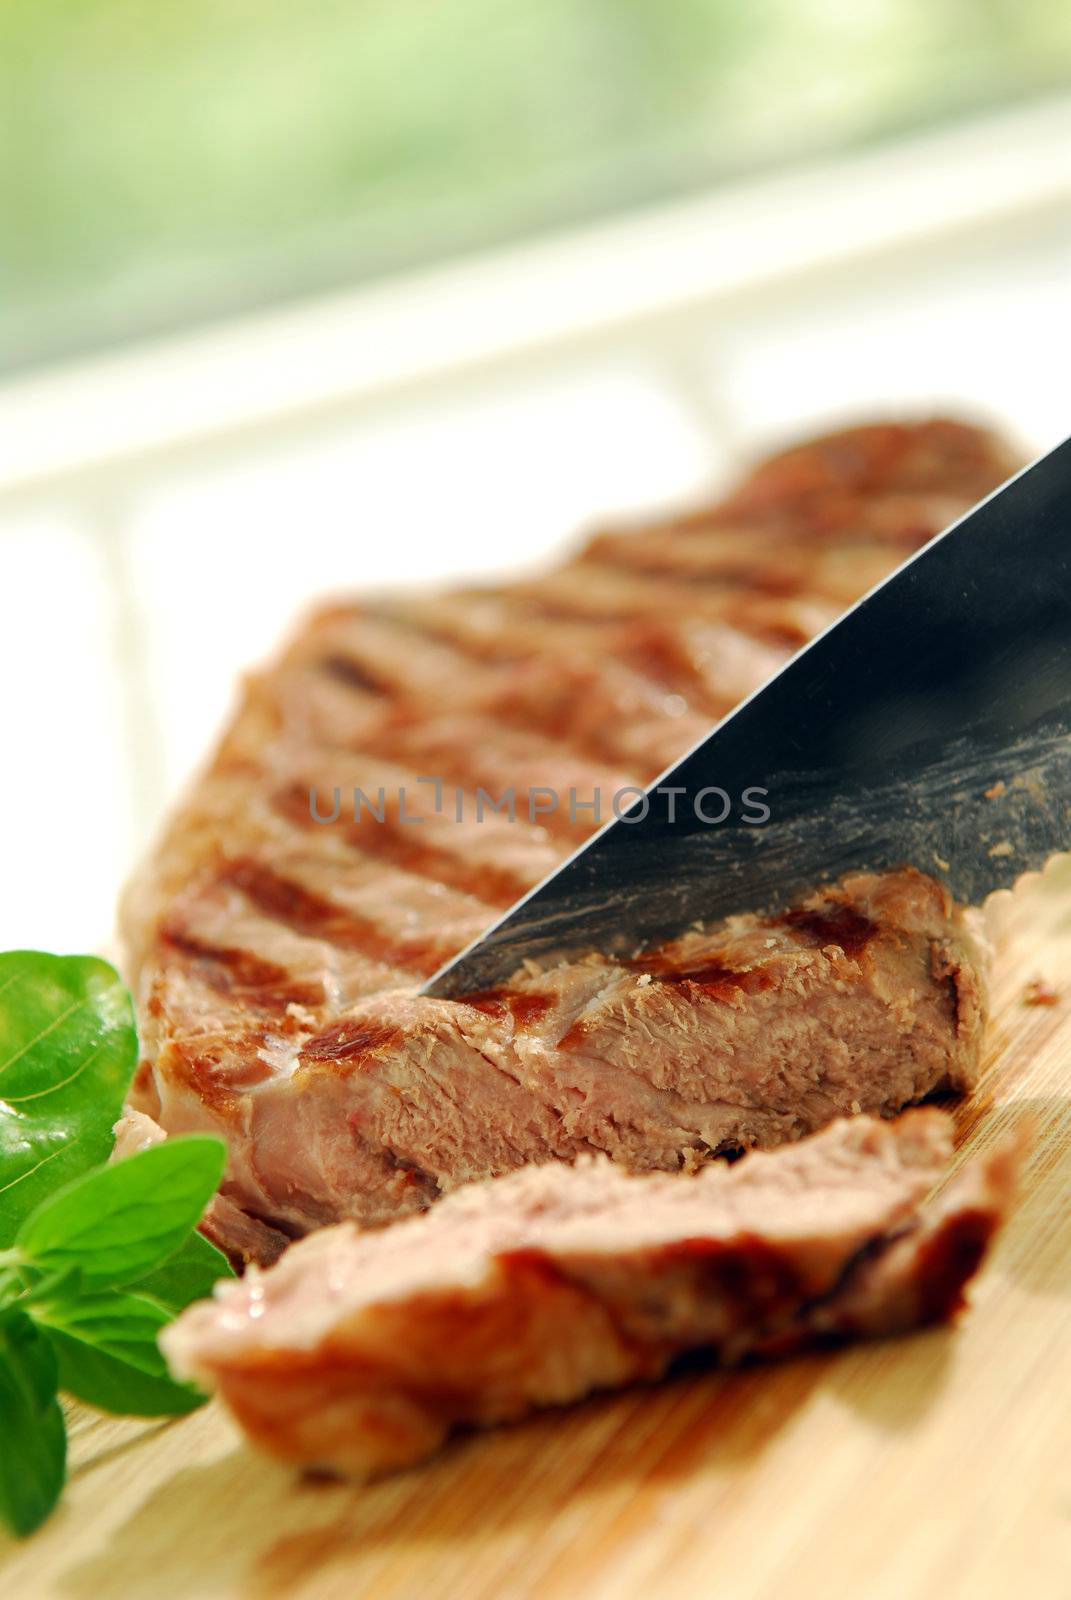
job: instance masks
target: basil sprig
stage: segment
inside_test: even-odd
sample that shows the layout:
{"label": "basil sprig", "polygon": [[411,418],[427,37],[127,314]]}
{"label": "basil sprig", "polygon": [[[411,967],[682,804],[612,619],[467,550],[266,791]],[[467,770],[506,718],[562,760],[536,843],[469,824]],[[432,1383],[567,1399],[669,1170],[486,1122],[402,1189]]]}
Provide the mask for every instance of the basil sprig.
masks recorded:
{"label": "basil sprig", "polygon": [[66,1472],[66,1429],[57,1397],[58,1375],[57,1356],[48,1339],[23,1312],[10,1308],[0,1314],[0,1416],[4,1425],[0,1441],[0,1505],[5,1523],[17,1534],[28,1534],[44,1519],[60,1495]]}
{"label": "basil sprig", "polygon": [[42,1202],[19,1226],[14,1249],[21,1261],[42,1272],[58,1275],[76,1268],[86,1289],[131,1284],[163,1266],[199,1219],[222,1177],[226,1148],[218,1138],[185,1135],[153,1146],[123,1161],[95,1170],[67,1185]]}
{"label": "basil sprig", "polygon": [[58,1186],[107,1159],[112,1147],[112,1126],[119,1117],[139,1054],[131,999],[113,967],[93,957],[59,957],[40,952],[0,952],[0,1248],[10,1244],[24,1216]]}
{"label": "basil sprig", "polygon": [[98,960],[19,952],[0,956],[0,1520],[18,1535],[30,1533],[49,1515],[61,1493],[66,1471],[66,1432],[58,1397],[60,1389],[107,1411],[141,1416],[179,1414],[202,1404],[203,1394],[170,1378],[156,1336],[175,1313],[231,1271],[224,1257],[195,1230],[218,1186],[227,1152],[221,1139],[196,1134],[170,1139],[112,1165],[98,1165],[106,1159],[138,1051],[130,999],[113,970]]}

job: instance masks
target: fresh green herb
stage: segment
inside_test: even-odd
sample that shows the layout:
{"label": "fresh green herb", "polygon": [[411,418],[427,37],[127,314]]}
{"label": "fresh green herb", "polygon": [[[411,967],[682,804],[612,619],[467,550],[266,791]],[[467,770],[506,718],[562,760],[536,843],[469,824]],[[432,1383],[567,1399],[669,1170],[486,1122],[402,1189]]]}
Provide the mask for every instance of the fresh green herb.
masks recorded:
{"label": "fresh green herb", "polygon": [[219,1139],[191,1136],[159,1143],[123,1161],[97,1169],[72,1182],[41,1203],[21,1225],[14,1244],[22,1261],[43,1272],[60,1273],[76,1267],[86,1288],[127,1285],[162,1267],[197,1223],[221,1180],[226,1149]]}
{"label": "fresh green herb", "polygon": [[171,1139],[112,1165],[104,1165],[138,1052],[130,999],[113,970],[98,960],[18,952],[0,956],[0,1520],[19,1536],[33,1531],[52,1510],[62,1489],[66,1467],[66,1434],[57,1394],[61,1389],[103,1409],[133,1416],[180,1414],[202,1403],[203,1395],[170,1377],[156,1335],[172,1316],[231,1271],[223,1255],[194,1230],[222,1175],[226,1148],[219,1139],[195,1135]]}
{"label": "fresh green herb", "polygon": [[152,1300],[172,1317],[194,1301],[209,1297],[216,1281],[222,1277],[233,1275],[225,1256],[199,1232],[191,1232],[183,1244],[162,1267],[140,1279],[137,1285],[137,1294]]}
{"label": "fresh green herb", "polygon": [[46,1334],[57,1357],[60,1388],[88,1403],[111,1412],[151,1416],[189,1411],[204,1402],[202,1394],[171,1379],[155,1338],[171,1317],[154,1302],[137,1295],[109,1291],[68,1299],[61,1297],[34,1305],[33,1320]]}
{"label": "fresh green herb", "polygon": [[23,1535],[33,1531],[50,1512],[62,1489],[66,1468],[66,1431],[57,1396],[58,1378],[57,1357],[47,1338],[24,1313],[11,1309],[0,1315],[0,1416],[3,1420],[3,1434],[0,1443],[0,1515],[15,1534]]}
{"label": "fresh green herb", "polygon": [[138,1057],[132,1002],[116,972],[104,962],[91,957],[60,957],[36,952],[0,952],[0,1249],[12,1242],[20,1224],[39,1201],[63,1183],[107,1159],[112,1146],[112,1126],[119,1116]]}

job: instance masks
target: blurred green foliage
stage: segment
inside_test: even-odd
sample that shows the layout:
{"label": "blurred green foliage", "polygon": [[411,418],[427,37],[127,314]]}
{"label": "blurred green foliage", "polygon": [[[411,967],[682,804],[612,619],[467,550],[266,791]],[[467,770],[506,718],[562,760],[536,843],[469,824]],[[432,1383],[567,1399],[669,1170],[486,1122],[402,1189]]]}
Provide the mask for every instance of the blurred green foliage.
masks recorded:
{"label": "blurred green foliage", "polygon": [[866,141],[976,108],[1071,86],[1071,7],[1046,0],[577,0],[95,0],[0,0],[0,364],[8,366],[396,268],[691,189],[724,176]]}

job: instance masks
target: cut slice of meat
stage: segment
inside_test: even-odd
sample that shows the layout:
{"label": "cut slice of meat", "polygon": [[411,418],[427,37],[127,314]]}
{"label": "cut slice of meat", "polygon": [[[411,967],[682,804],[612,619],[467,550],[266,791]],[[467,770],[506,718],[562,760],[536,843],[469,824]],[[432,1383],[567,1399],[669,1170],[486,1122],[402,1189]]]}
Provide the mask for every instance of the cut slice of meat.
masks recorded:
{"label": "cut slice of meat", "polygon": [[857,875],[775,918],[741,916],[624,961],[601,957],[521,974],[506,988],[456,1001],[427,999],[401,988],[360,1001],[325,1028],[299,1007],[271,1021],[249,1004],[233,1012],[229,1034],[208,1034],[201,1023],[161,1041],[137,1103],[171,1128],[212,1127],[229,1137],[232,1153],[225,1193],[250,1211],[295,1234],[347,1216],[374,1226],[426,1205],[464,1182],[513,1170],[528,1162],[602,1151],[632,1169],[695,1167],[713,1154],[793,1140],[852,1110],[890,1115],[931,1092],[965,1090],[974,1080],[986,1009],[984,959],[970,922],[933,880],[907,870],[878,877]]}
{"label": "cut slice of meat", "polygon": [[631,1177],[601,1160],[540,1167],[460,1191],[425,1217],[365,1235],[349,1224],[329,1229],[291,1248],[275,1268],[217,1288],[216,1299],[190,1308],[162,1336],[174,1373],[216,1389],[254,1442],[287,1461],[367,1477],[420,1460],[460,1426],[487,1427],[603,1389],[660,1377],[681,1353],[703,1350],[718,1364],[856,1337],[897,1333],[953,1314],[1009,1204],[1017,1155],[1009,1144],[964,1169],[935,1201],[926,1198],[951,1161],[951,1127],[943,1113],[924,1109],[888,1125],[865,1118],[848,1119],[793,1147],[688,1175]]}

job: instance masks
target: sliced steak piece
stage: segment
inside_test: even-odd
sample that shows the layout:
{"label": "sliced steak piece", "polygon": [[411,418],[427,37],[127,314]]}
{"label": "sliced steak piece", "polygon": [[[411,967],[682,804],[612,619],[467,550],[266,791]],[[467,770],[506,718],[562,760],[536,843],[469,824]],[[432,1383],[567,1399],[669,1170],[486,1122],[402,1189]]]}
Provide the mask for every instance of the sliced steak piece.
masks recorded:
{"label": "sliced steak piece", "polygon": [[953,1314],[1009,1204],[1016,1161],[1008,1145],[965,1168],[937,1200],[926,1199],[951,1162],[951,1127],[944,1114],[927,1109],[888,1125],[865,1118],[842,1121],[794,1147],[688,1175],[631,1177],[603,1161],[539,1167],[460,1191],[429,1214],[380,1233],[340,1225],[292,1247],[276,1267],[218,1287],[215,1300],[190,1307],[161,1337],[174,1373],[216,1390],[255,1443],[287,1461],[368,1478],[431,1455],[458,1426],[487,1427],[605,1389],[658,1378],[684,1352],[703,1351],[719,1364],[857,1337],[897,1333]]}
{"label": "sliced steak piece", "polygon": [[537,1161],[600,1150],[632,1169],[695,1167],[714,1154],[793,1140],[852,1110],[889,1115],[935,1091],[964,1090],[975,1080],[986,1007],[984,959],[965,916],[933,880],[906,870],[879,877],[858,874],[775,919],[743,915],[626,961],[600,957],[522,974],[507,988],[454,1001],[423,998],[401,989],[361,1001],[319,1033],[293,1023],[273,1049],[237,1030],[232,1051],[191,1036],[158,1044],[142,1104],[169,1127],[209,1126],[230,1135],[233,1155],[226,1192],[256,1213],[296,1233],[345,1217],[377,1225],[424,1206],[461,1184]]}

